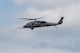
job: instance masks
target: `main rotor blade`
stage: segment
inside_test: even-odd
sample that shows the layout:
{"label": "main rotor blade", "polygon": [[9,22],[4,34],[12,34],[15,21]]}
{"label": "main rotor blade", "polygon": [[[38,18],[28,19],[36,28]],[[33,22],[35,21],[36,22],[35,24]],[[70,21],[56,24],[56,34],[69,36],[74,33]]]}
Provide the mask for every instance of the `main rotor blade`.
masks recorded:
{"label": "main rotor blade", "polygon": [[[30,20],[35,20],[45,18],[47,17],[41,16],[43,17],[35,18],[30,19],[32,18],[21,18],[19,19]],[[46,14],[45,16],[47,16]]]}
{"label": "main rotor blade", "polygon": [[38,18],[34,18],[37,19],[48,18],[44,16],[48,16],[50,14],[46,15],[45,15]]}
{"label": "main rotor blade", "polygon": [[34,19],[24,18],[20,18],[20,19],[29,20],[36,20]]}
{"label": "main rotor blade", "polygon": [[33,20],[42,19],[40,18],[35,18],[31,19],[27,18],[21,18],[19,19],[29,20]]}

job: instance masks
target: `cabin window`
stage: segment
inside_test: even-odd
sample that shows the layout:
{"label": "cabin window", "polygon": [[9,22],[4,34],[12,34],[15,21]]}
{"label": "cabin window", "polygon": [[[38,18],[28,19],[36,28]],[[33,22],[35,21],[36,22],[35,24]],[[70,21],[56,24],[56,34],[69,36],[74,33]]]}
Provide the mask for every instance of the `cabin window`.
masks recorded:
{"label": "cabin window", "polygon": [[44,21],[42,22],[40,23],[47,23]]}

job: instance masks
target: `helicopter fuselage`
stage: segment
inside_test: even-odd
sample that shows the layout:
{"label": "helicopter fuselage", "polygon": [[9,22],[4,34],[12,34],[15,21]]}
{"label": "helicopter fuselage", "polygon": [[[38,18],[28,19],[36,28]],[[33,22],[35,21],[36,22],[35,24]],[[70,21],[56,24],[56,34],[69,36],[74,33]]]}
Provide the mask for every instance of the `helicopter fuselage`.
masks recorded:
{"label": "helicopter fuselage", "polygon": [[59,25],[63,23],[63,18],[65,17],[61,17],[61,18],[58,23],[52,23],[44,21],[35,21],[37,20],[29,22],[25,25],[24,24],[23,28],[29,28],[33,29],[38,27],[42,27],[51,26],[55,26],[57,29],[56,25]]}
{"label": "helicopter fuselage", "polygon": [[38,27],[42,27],[51,26],[55,26],[59,24],[57,23],[52,23],[44,21],[33,21],[28,23],[24,26],[22,27],[25,28],[29,28],[33,29]]}

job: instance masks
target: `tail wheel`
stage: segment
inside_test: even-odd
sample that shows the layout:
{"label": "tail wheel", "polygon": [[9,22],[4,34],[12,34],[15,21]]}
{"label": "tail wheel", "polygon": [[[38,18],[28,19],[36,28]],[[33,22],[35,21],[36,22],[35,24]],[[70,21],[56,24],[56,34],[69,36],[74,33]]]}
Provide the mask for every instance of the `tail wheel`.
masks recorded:
{"label": "tail wheel", "polygon": [[56,25],[55,28],[57,28]]}

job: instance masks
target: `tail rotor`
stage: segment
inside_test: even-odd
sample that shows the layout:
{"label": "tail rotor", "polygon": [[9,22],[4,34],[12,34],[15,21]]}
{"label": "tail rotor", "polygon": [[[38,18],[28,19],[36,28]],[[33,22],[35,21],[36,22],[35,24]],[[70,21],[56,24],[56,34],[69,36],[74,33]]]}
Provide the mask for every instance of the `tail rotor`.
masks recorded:
{"label": "tail rotor", "polygon": [[63,22],[64,17],[61,17],[61,18],[58,23],[58,24],[62,24]]}

